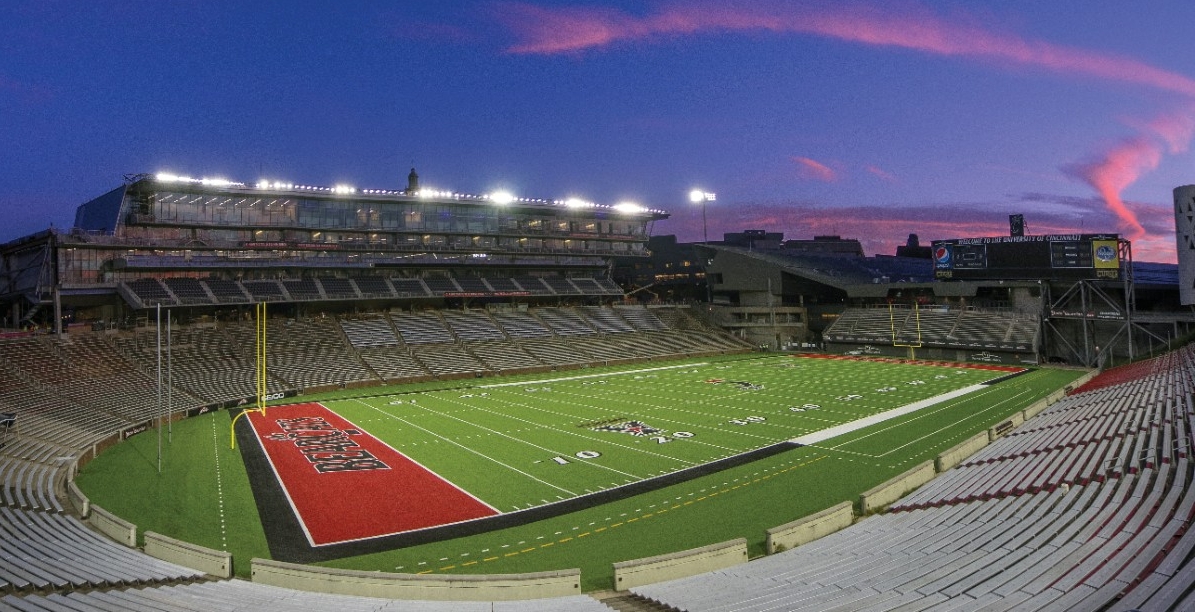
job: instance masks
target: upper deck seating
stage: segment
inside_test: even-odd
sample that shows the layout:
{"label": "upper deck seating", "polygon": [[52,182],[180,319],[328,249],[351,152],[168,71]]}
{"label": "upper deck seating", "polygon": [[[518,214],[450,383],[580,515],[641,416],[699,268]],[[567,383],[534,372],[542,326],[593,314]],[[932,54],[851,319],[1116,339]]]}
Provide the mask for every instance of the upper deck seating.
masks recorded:
{"label": "upper deck seating", "polygon": [[533,295],[549,295],[553,294],[552,289],[546,285],[539,277],[529,276],[518,276],[513,279],[523,290],[528,292]]}
{"label": "upper deck seating", "polygon": [[376,276],[360,276],[353,279],[363,297],[393,297],[393,291],[390,285],[385,278]]}
{"label": "upper deck seating", "polygon": [[321,277],[319,282],[323,289],[325,295],[330,299],[354,299],[359,297],[356,287],[349,279],[333,277]]}
{"label": "upper deck seating", "polygon": [[431,294],[421,279],[415,278],[392,278],[391,283],[394,287],[396,292],[399,297],[422,297]]}
{"label": "upper deck seating", "polygon": [[425,284],[433,295],[442,295],[448,293],[460,293],[461,289],[457,284],[454,279],[445,277],[430,277],[423,279]]}
{"label": "upper deck seating", "polygon": [[197,279],[191,278],[180,277],[176,278],[168,278],[163,281],[166,286],[178,299],[179,303],[184,304],[209,304],[213,302],[213,297],[209,295],[201,282]]}
{"label": "upper deck seating", "polygon": [[282,284],[286,291],[290,296],[292,300],[303,301],[324,299],[319,286],[314,279],[306,278],[304,279],[293,279],[283,280]]}
{"label": "upper deck seating", "polygon": [[557,295],[572,295],[579,294],[582,292],[566,278],[555,276],[549,276],[542,279],[545,284]]}
{"label": "upper deck seating", "polygon": [[214,278],[203,281],[215,298],[218,303],[238,303],[251,301],[250,297],[246,294],[242,287],[235,281]]}
{"label": "upper deck seating", "polygon": [[486,283],[494,292],[501,293],[521,292],[523,290],[516,285],[513,279],[503,277],[485,278]]}
{"label": "upper deck seating", "polygon": [[254,301],[262,302],[277,301],[284,301],[285,299],[282,289],[278,282],[273,280],[248,280],[241,283],[245,290],[250,294]]}
{"label": "upper deck seating", "polygon": [[140,278],[125,283],[125,286],[136,295],[139,300],[146,306],[165,305],[176,305],[178,302],[162,284],[155,278]]}

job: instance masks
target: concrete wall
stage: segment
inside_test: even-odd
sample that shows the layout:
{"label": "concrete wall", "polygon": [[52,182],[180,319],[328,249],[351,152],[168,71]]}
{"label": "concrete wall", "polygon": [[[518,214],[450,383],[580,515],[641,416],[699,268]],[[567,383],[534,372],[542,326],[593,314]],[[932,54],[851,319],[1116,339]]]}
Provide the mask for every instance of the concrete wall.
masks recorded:
{"label": "concrete wall", "polygon": [[233,559],[231,553],[211,549],[175,539],[150,531],[145,533],[144,553],[159,559],[201,571],[207,574],[222,578],[231,578],[233,573]]}
{"label": "concrete wall", "polygon": [[843,502],[837,505],[822,511],[786,524],[768,529],[766,533],[766,549],[768,554],[773,554],[781,548],[790,549],[807,543],[844,528],[852,524],[854,516],[852,502]]}
{"label": "concrete wall", "polygon": [[108,512],[98,505],[91,504],[89,522],[100,531],[109,537],[127,546],[136,547],[136,526]]}
{"label": "concrete wall", "polygon": [[1023,412],[1018,412],[1013,414],[1007,419],[989,428],[988,432],[989,440],[994,441],[998,438],[1008,434],[1025,421]]}
{"label": "concrete wall", "polygon": [[83,519],[87,519],[91,510],[89,498],[79,489],[73,480],[67,481],[66,490],[68,500],[72,507]]}
{"label": "concrete wall", "polygon": [[640,586],[694,575],[725,568],[744,563],[748,560],[747,545],[745,537],[730,541],[653,557],[614,563],[615,589],[621,591]]}
{"label": "concrete wall", "polygon": [[254,558],[252,562],[252,580],[259,583],[305,591],[393,599],[485,601],[498,601],[561,597],[580,594],[580,569],[572,569],[522,574],[466,575],[430,575],[400,574],[318,567]]}
{"label": "concrete wall", "polygon": [[860,495],[860,511],[865,514],[871,511],[891,504],[899,499],[907,493],[932,480],[936,474],[934,461],[927,461],[896,477]]}
{"label": "concrete wall", "polygon": [[970,456],[983,448],[990,443],[990,434],[987,432],[982,432],[963,442],[939,454],[935,461],[935,468],[937,472],[941,473],[957,465]]}

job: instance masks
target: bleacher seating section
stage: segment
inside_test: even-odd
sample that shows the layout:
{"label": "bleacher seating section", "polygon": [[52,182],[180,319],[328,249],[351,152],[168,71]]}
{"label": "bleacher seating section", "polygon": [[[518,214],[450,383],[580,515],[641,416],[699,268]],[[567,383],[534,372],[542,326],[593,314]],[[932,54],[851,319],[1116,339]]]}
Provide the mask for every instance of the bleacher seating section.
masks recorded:
{"label": "bleacher seating section", "polygon": [[1035,353],[1038,347],[1040,322],[1037,317],[1021,314],[1009,314],[968,309],[948,309],[940,307],[915,308],[847,308],[823,333],[824,341],[854,344],[914,344],[952,348],[1025,352]]}
{"label": "bleacher seating section", "polygon": [[633,589],[640,596],[683,610],[881,610],[904,609],[1028,610],[1195,610],[1195,530],[1188,529],[1195,516],[1195,489],[1192,485],[1192,433],[1195,429],[1195,348],[1189,348],[1107,373],[890,507],[889,513],[871,516],[815,542],[726,570]]}
{"label": "bleacher seating section", "polygon": [[[1195,610],[1195,464],[1195,345],[1105,373],[881,513],[809,544],[728,569],[633,589],[640,596],[683,610],[883,610],[902,609]],[[145,331],[119,336],[27,337],[0,341],[0,412],[17,415],[18,425],[0,451],[0,610],[375,609],[387,603],[374,599],[304,593],[236,580],[211,581],[194,570],[159,561],[100,536],[64,509],[60,498],[69,467],[92,443],[154,416],[156,408],[143,388],[151,384],[146,365],[156,359],[157,335]],[[541,312],[422,314],[394,313],[356,321],[312,320],[270,322],[278,364],[300,358],[346,361],[333,370],[362,373],[369,354],[404,359],[420,373],[467,373],[476,368],[590,360],[613,352],[707,350],[731,339],[706,335],[690,326],[638,333],[589,331],[588,335],[539,335]],[[214,391],[218,378],[238,378],[246,365],[244,337],[254,331],[249,323],[171,329],[174,392],[182,407],[239,397],[236,384]],[[401,602],[402,610],[481,610],[608,609],[589,597],[534,601],[498,602]],[[414,318],[435,320],[451,340],[410,347],[395,332],[399,322]],[[512,339],[464,342],[452,337],[445,320],[489,321]],[[608,315],[557,309],[547,320],[606,321]],[[105,388],[105,394],[82,394],[68,389],[81,381]],[[138,380],[131,388],[115,387],[117,379]],[[637,315],[618,314],[633,325]]]}
{"label": "bleacher seating section", "polygon": [[576,296],[580,295],[615,296],[623,294],[621,290],[611,279],[586,277],[568,278],[552,276],[542,278],[529,276],[509,277],[485,277],[463,275],[459,277],[404,278],[379,276],[357,276],[352,278],[322,277],[277,280],[267,279],[247,280],[178,278],[164,279],[145,278],[117,283],[123,297],[135,308],[181,305],[212,305],[258,301],[281,302],[309,302],[325,300],[344,300],[463,296],[507,295],[512,294]]}

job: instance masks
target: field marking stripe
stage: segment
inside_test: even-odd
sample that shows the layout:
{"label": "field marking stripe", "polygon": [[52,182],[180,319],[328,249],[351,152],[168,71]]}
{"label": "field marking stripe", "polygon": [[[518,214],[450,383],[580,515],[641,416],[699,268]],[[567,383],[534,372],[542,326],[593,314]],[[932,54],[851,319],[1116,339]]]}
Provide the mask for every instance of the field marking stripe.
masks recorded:
{"label": "field marking stripe", "polygon": [[694,367],[704,365],[709,365],[709,362],[700,362],[700,363],[649,368],[615,372],[611,372],[545,379],[528,381],[521,381],[506,383],[498,383],[486,385],[480,385],[473,388],[495,388],[511,386],[546,383],[602,377],[617,376],[647,372]]}
{"label": "field marking stripe", "polygon": [[[508,418],[538,427],[551,429],[555,433],[579,437],[586,441],[601,444],[607,444],[627,450],[649,455],[653,457],[669,460],[692,466],[701,464],[704,462],[692,461],[660,453],[655,453],[644,449],[640,449],[598,436],[593,436],[566,429],[558,429],[553,426],[540,423],[482,407],[461,403],[471,409],[492,414],[496,416]],[[578,416],[500,398],[493,398],[506,404],[570,418],[582,418]],[[464,420],[464,422],[507,437],[511,436]],[[626,476],[642,478],[638,476],[605,466],[601,466]],[[435,412],[435,414],[457,418],[445,413]],[[511,438],[540,448],[543,448],[516,438]],[[708,446],[722,447],[707,443]],[[452,402],[450,398],[443,398],[447,401]],[[727,448],[723,450],[734,450]]]}
{"label": "field marking stripe", "polygon": [[[942,427],[910,441],[900,446],[893,447],[887,452],[874,457],[881,458],[927,438],[937,435],[948,429],[955,427],[970,419],[983,416],[989,411],[997,408],[1011,401],[1018,400],[1031,391],[1024,390],[1019,392],[1015,395],[1002,400],[981,411],[975,412],[968,415],[951,424]],[[874,434],[870,434],[847,442],[847,444],[863,439]],[[895,425],[891,426],[894,428],[905,424],[909,422],[908,421]],[[944,409],[952,408],[956,405],[943,406]],[[877,434],[888,429],[873,432]]]}
{"label": "field marking stripe", "polygon": [[431,435],[479,456],[483,458],[527,477],[540,483],[568,494],[571,496],[577,496],[577,494],[567,489],[554,485],[496,459],[495,459],[439,434],[400,417],[387,412],[358,399],[357,402],[365,406],[391,418],[398,420],[412,427],[423,431]]}
{"label": "field marking stripe", "polygon": [[812,445],[848,433],[929,407],[985,388],[985,384],[975,384],[893,409],[822,430],[789,441],[806,446]]}
{"label": "field marking stripe", "polygon": [[[569,452],[557,451],[519,438],[461,418],[446,412],[434,411],[421,403],[418,407],[434,414],[452,419],[473,427],[478,428],[554,455],[565,455]],[[480,407],[457,401],[450,398],[442,398],[444,401],[471,409],[480,411],[508,418],[541,428],[550,428],[554,432],[558,433],[575,434],[574,432],[560,430],[508,414],[500,413]],[[624,472],[615,468],[590,461],[585,459],[584,464],[605,469],[629,477],[639,479],[644,477],[632,473]],[[682,462],[692,465],[692,462]]]}
{"label": "field marking stripe", "polygon": [[318,546],[315,542],[307,523],[295,502],[291,492],[277,465],[266,447],[260,432],[254,424],[253,419],[246,419],[253,434],[253,440],[260,446],[260,451],[269,465],[284,495],[293,515],[297,518],[300,527],[310,547]]}

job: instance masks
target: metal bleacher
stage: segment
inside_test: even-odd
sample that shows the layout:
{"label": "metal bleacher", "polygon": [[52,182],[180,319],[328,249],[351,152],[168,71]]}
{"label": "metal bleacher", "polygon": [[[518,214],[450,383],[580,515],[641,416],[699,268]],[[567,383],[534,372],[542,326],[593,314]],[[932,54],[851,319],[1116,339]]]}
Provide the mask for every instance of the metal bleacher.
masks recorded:
{"label": "metal bleacher", "polygon": [[632,589],[639,596],[681,610],[875,610],[922,609],[1009,610],[1190,610],[1195,600],[1195,530],[1188,529],[1195,514],[1191,439],[1195,424],[1192,394],[1195,390],[1195,352],[1189,347],[1120,372],[1110,371],[1111,384],[1098,378],[892,506],[887,513],[866,517],[849,527],[808,544],[724,570]]}

